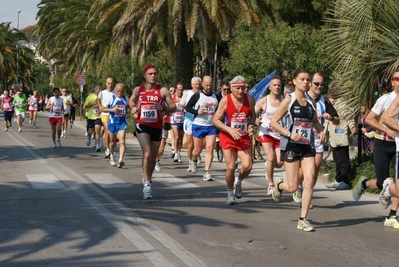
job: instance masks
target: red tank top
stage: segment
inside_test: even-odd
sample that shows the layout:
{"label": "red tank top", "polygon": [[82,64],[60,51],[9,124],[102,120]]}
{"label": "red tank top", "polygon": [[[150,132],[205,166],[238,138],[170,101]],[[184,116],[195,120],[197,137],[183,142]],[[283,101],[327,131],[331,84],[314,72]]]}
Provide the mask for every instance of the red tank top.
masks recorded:
{"label": "red tank top", "polygon": [[139,89],[138,95],[139,111],[138,117],[136,122],[142,125],[146,125],[153,128],[159,129],[163,129],[163,117],[164,111],[159,111],[154,108],[154,104],[158,103],[162,105],[165,103],[160,93],[161,85],[157,84],[155,89],[150,91],[146,91],[143,83]]}
{"label": "red tank top", "polygon": [[8,97],[4,97],[3,100],[3,110],[6,111],[12,111],[12,108],[11,107],[13,98],[9,96]]}
{"label": "red tank top", "polygon": [[[227,103],[224,120],[226,125],[228,126],[239,130],[241,134],[241,138],[249,138],[248,133],[247,135],[248,130],[248,126],[249,118],[252,112],[249,103],[248,97],[245,93],[243,97],[244,99],[243,104],[241,108],[241,110],[237,110],[232,99],[231,93],[226,96],[227,98]],[[221,132],[222,135],[225,132]],[[229,136],[227,133],[226,134]]]}

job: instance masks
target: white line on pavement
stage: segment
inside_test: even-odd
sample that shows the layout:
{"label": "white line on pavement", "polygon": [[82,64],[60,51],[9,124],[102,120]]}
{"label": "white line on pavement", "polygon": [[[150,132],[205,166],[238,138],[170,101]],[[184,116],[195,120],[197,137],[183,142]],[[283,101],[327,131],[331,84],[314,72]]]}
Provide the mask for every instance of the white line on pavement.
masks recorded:
{"label": "white line on pavement", "polygon": [[175,177],[175,176],[168,173],[153,173],[152,178],[152,180],[160,183],[168,187],[179,188],[195,188],[199,187],[198,185],[191,183],[183,179]]}
{"label": "white line on pavement", "polygon": [[96,174],[90,173],[92,174],[85,174],[91,180],[98,185],[103,188],[131,188],[132,186],[131,184],[127,183],[111,174]]}
{"label": "white line on pavement", "polygon": [[29,174],[31,175],[26,175],[26,177],[31,184],[33,188],[38,189],[62,189],[66,188],[64,184],[53,174]]}

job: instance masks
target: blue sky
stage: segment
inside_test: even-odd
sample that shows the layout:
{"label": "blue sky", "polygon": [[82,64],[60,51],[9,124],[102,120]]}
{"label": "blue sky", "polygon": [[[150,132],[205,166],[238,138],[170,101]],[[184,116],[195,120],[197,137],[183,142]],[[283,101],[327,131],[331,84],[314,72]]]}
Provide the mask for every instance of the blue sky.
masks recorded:
{"label": "blue sky", "polygon": [[1,5],[0,14],[0,23],[7,22],[11,22],[11,28],[17,28],[18,14],[17,10],[21,10],[21,13],[19,15],[19,28],[21,29],[27,26],[32,25],[37,23],[35,19],[38,10],[37,5],[42,1],[38,0],[0,0],[0,7]]}

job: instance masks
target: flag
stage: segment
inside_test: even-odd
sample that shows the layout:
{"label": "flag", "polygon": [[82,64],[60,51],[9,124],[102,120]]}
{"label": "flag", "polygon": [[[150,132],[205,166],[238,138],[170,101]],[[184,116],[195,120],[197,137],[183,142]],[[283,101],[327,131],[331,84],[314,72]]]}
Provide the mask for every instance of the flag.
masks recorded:
{"label": "flag", "polygon": [[249,95],[254,97],[255,103],[263,96],[265,95],[269,87],[270,82],[272,77],[274,77],[276,73],[276,70],[275,70],[263,79],[251,89],[248,93]]}

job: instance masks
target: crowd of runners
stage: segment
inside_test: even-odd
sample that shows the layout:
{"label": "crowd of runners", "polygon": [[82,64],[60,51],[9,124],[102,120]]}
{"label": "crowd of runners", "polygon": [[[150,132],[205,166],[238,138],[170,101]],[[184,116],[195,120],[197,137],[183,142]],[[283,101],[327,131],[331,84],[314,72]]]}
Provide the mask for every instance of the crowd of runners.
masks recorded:
{"label": "crowd of runners", "polygon": [[[201,160],[200,153],[205,150],[202,179],[206,181],[213,181],[211,174],[215,142],[217,137],[222,148],[226,165],[227,204],[232,205],[243,196],[242,189],[242,182],[250,173],[252,169],[251,139],[255,128],[259,128],[258,139],[266,152],[265,175],[268,185],[266,194],[271,196],[275,202],[279,202],[284,192],[288,192],[301,207],[297,228],[306,231],[314,230],[307,217],[311,204],[313,191],[321,164],[326,136],[323,126],[326,120],[337,126],[340,122],[339,115],[329,100],[321,94],[324,84],[324,75],[320,72],[310,73],[303,69],[296,71],[293,76],[291,86],[285,86],[283,91],[281,78],[276,76],[271,79],[268,94],[255,103],[254,99],[248,93],[248,85],[244,77],[236,76],[228,82],[223,82],[218,93],[212,90],[212,76],[193,77],[191,81],[191,90],[183,91],[184,85],[179,83],[174,87],[166,88],[157,83],[157,68],[151,64],[143,68],[144,83],[134,89],[130,98],[126,96],[124,83],[115,84],[112,78],[106,78],[106,88],[102,90],[99,85],[95,85],[83,104],[87,119],[86,140],[87,147],[93,145],[96,152],[100,152],[102,147],[111,166],[123,167],[125,163],[123,159],[126,150],[125,141],[129,113],[135,118],[135,134],[142,149],[143,199],[153,199],[152,176],[154,171],[161,171],[162,166],[160,160],[163,154],[168,133],[172,134],[172,151],[171,156],[176,163],[188,162],[187,172],[197,173]],[[353,191],[353,197],[357,202],[367,188],[381,189],[380,204],[386,209],[392,202],[392,206],[383,226],[399,228],[396,213],[399,203],[399,184],[389,177],[390,160],[398,171],[399,141],[399,96],[399,71],[392,75],[392,92],[380,97],[365,121],[377,131],[374,149],[376,179],[361,178]],[[51,126],[52,148],[62,147],[60,139],[67,137],[68,122],[72,128],[75,108],[78,104],[75,98],[64,89],[54,88],[52,97],[48,99],[44,109],[49,111],[49,122]],[[30,121],[35,129],[38,102],[37,93],[27,98],[20,89],[13,97],[9,91],[5,91],[1,98],[1,105],[4,115],[5,132],[12,126],[12,120],[15,115],[18,126],[18,132],[21,132],[25,117],[25,111],[29,111]],[[286,179],[274,176],[274,168],[285,167]],[[187,158],[182,158],[183,139],[187,142]],[[237,160],[242,166],[237,170]]]}

